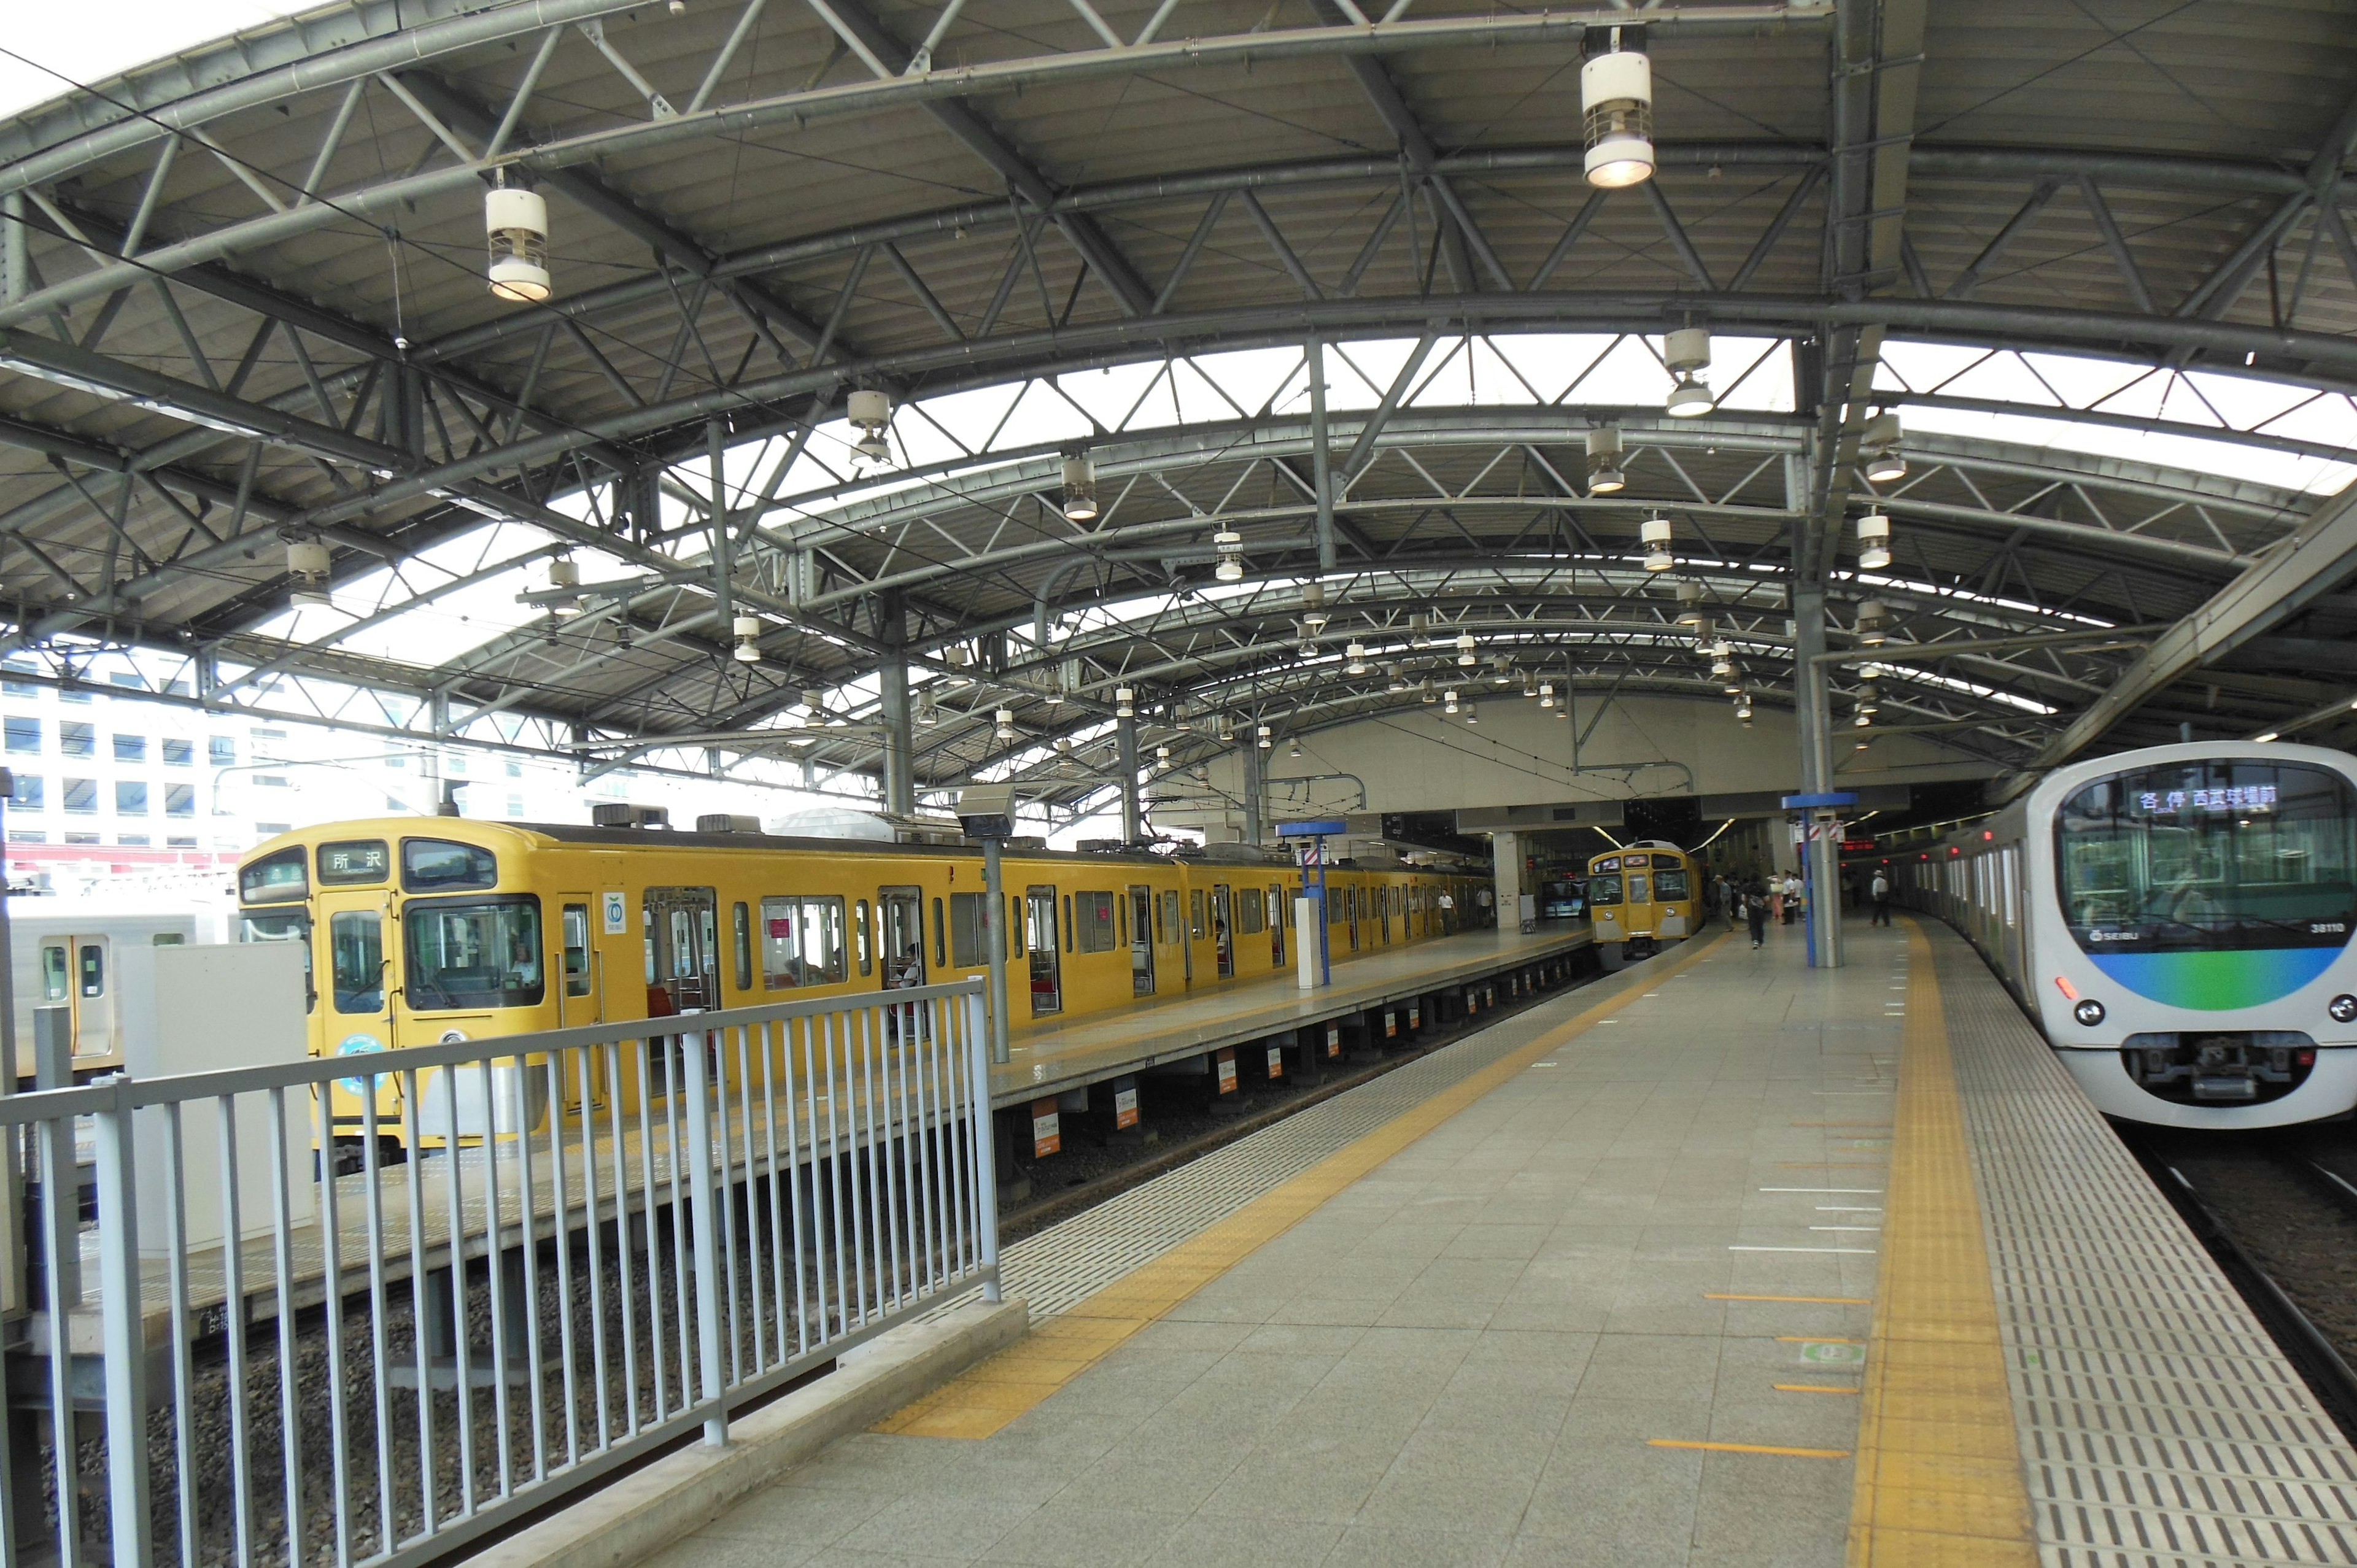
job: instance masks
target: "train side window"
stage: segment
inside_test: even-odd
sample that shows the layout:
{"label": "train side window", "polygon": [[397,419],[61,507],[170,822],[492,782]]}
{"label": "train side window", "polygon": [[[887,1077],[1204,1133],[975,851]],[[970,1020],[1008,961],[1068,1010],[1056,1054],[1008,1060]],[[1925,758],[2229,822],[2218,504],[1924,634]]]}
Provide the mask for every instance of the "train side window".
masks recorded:
{"label": "train side window", "polygon": [[946,948],[946,926],[942,899],[937,896],[931,901],[934,946],[934,964],[936,968],[949,967]]}
{"label": "train side window", "polygon": [[402,841],[402,884],[404,891],[415,893],[492,888],[498,878],[496,856],[478,846],[448,841],[420,838]]}
{"label": "train side window", "polygon": [[1073,908],[1071,896],[1066,894],[1063,897],[1063,920],[1064,951],[1068,953],[1073,951],[1074,935]]}
{"label": "train side window", "polygon": [[1203,889],[1199,888],[1189,890],[1189,932],[1191,939],[1200,940],[1205,935],[1205,908]]}
{"label": "train side window", "polygon": [[1010,958],[1022,956],[1025,950],[1025,935],[1022,919],[1023,907],[1021,896],[1007,894],[1008,922],[1006,928]]}
{"label": "train side window", "polygon": [[1114,948],[1116,932],[1114,895],[1110,892],[1083,891],[1077,895],[1079,921],[1078,946],[1081,952],[1110,951]]}
{"label": "train side window", "polygon": [[952,893],[949,900],[952,922],[950,967],[962,969],[984,966],[987,961],[984,928],[987,893]]}
{"label": "train side window", "polygon": [[82,998],[96,998],[105,995],[105,966],[103,947],[95,943],[86,943],[79,948],[79,993]]}
{"label": "train side window", "polygon": [[335,1012],[349,1015],[377,1015],[384,1010],[384,969],[382,915],[372,910],[339,911],[330,916],[331,991]]}
{"label": "train side window", "polygon": [[870,929],[870,909],[868,900],[862,899],[856,902],[856,940],[858,972],[863,976],[871,976],[873,967]]}
{"label": "train side window", "polygon": [[735,988],[741,992],[750,992],[753,984],[752,963],[752,940],[750,913],[747,903],[739,901],[732,905],[732,950]]}
{"label": "train side window", "polygon": [[66,947],[62,945],[48,945],[41,950],[44,1001],[50,1003],[60,1003],[69,1000],[70,969]]}
{"label": "train side window", "polygon": [[568,903],[563,907],[562,926],[565,990],[567,996],[587,995],[591,989],[589,946],[589,918],[587,905]]}

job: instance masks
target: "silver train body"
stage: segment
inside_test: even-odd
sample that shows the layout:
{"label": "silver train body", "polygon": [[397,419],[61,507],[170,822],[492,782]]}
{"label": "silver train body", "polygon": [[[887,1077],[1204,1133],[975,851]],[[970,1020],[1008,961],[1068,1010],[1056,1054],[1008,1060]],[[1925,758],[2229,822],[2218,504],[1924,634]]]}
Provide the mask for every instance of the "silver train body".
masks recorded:
{"label": "silver train body", "polygon": [[2098,1109],[2123,1121],[2215,1129],[2275,1127],[2348,1115],[2357,1101],[2357,757],[2311,746],[2204,742],[2123,753],[2056,769],[2003,811],[1968,826],[1931,849],[1889,856],[1896,897],[1952,924],[1982,952]]}
{"label": "silver train body", "polygon": [[17,1080],[29,1083],[35,1074],[33,1010],[45,1004],[68,1006],[72,1023],[71,1072],[79,1079],[123,1067],[123,1018],[117,1004],[116,955],[124,946],[168,946],[219,943],[226,940],[228,918],[220,908],[143,909],[75,899],[15,897],[9,902]]}

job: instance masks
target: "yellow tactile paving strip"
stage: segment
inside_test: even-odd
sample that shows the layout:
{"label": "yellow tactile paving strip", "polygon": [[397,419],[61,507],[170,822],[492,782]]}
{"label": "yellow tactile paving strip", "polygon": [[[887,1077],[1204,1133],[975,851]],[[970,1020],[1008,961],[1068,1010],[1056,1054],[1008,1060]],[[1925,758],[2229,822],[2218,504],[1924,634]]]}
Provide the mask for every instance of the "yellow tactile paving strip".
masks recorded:
{"label": "yellow tactile paving strip", "polygon": [[[1334,1153],[1199,1234],[1038,1326],[1024,1340],[879,1423],[873,1430],[888,1434],[976,1439],[992,1435],[1049,1397],[1101,1358],[1412,1144],[1633,999],[1624,993],[1596,1005]],[[1683,944],[1684,950],[1664,959],[1653,976],[1663,979],[1698,961],[1727,939],[1721,936]]]}
{"label": "yellow tactile paving strip", "polygon": [[1863,1388],[1847,1561],[1851,1568],[2005,1568],[2038,1562],[2018,1446],[1981,1213],[1930,944],[1910,921],[1910,970],[1876,1301]]}

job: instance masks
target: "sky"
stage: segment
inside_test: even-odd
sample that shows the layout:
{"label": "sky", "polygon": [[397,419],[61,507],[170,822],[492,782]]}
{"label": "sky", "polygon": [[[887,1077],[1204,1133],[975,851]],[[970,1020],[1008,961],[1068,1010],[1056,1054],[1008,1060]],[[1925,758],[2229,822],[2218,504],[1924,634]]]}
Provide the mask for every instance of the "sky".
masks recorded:
{"label": "sky", "polygon": [[9,115],[59,96],[70,87],[59,75],[83,84],[100,81],[137,66],[277,17],[318,8],[319,0],[82,0],[71,5],[42,5],[31,0],[17,0],[5,7],[8,22],[0,38],[0,115]]}

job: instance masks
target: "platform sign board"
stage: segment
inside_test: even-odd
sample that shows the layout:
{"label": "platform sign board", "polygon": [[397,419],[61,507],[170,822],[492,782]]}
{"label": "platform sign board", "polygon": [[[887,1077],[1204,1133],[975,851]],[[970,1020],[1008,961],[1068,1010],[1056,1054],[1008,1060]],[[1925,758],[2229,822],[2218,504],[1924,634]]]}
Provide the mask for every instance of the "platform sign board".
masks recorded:
{"label": "platform sign board", "polygon": [[1325,1026],[1326,1049],[1329,1058],[1339,1058],[1341,1053],[1341,1031],[1339,1024],[1330,1023]]}
{"label": "platform sign board", "polygon": [[1215,1059],[1217,1092],[1222,1096],[1235,1092],[1238,1080],[1234,1051],[1231,1048],[1223,1048],[1218,1052]]}
{"label": "platform sign board", "polygon": [[1276,823],[1275,828],[1279,837],[1313,839],[1332,836],[1341,836],[1348,832],[1348,823],[1340,818]]}
{"label": "platform sign board", "polygon": [[1420,1028],[1420,1002],[1410,1004],[1407,1009],[1407,1025],[1411,1031]]}
{"label": "platform sign board", "polygon": [[1265,1047],[1266,1077],[1273,1081],[1284,1078],[1284,1056],[1282,1046],[1272,1044]]}
{"label": "platform sign board", "polygon": [[1398,1037],[1398,1015],[1394,1010],[1385,1009],[1383,1015],[1383,1023],[1384,1036],[1388,1039]]}
{"label": "platform sign board", "polygon": [[1035,1157],[1045,1157],[1060,1152],[1060,1119],[1058,1101],[1052,1097],[1032,1102],[1030,1107]]}
{"label": "platform sign board", "polygon": [[1124,1078],[1115,1080],[1113,1092],[1114,1123],[1116,1130],[1125,1130],[1139,1123],[1138,1093],[1135,1079]]}

